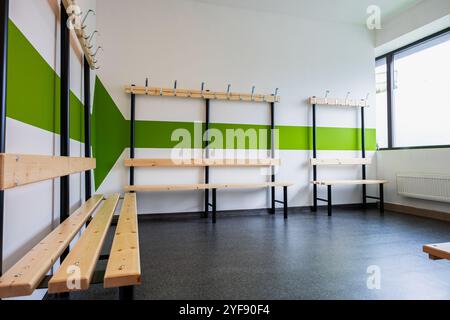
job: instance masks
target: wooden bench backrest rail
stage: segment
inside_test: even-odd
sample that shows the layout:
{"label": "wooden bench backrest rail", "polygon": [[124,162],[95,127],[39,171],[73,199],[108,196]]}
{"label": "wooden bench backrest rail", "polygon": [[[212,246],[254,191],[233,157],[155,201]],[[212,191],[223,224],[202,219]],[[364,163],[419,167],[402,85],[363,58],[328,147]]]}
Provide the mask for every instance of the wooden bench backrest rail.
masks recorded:
{"label": "wooden bench backrest rail", "polygon": [[354,159],[348,158],[350,159],[311,159],[309,163],[313,166],[325,166],[344,165],[369,165],[373,162],[371,158],[352,158]]}
{"label": "wooden bench backrest rail", "polygon": [[196,184],[174,185],[145,185],[125,186],[125,190],[129,192],[146,191],[175,191],[200,190],[223,189],[254,189],[270,187],[278,187],[291,186],[293,183],[281,182],[255,183],[240,184],[236,183],[228,184]]}
{"label": "wooden bench backrest rail", "polygon": [[47,273],[68,246],[75,236],[100,204],[103,199],[103,195],[95,195],[85,203],[67,219],[63,222],[41,241],[19,261],[0,278],[0,298],[26,296],[31,295],[41,282]]}
{"label": "wooden bench backrest rail", "polygon": [[[119,194],[115,194],[107,199],[102,205],[78,241],[75,246],[64,260],[54,276],[49,280],[48,290],[50,294],[84,290],[88,290],[105,239],[109,228],[117,205],[119,200]],[[72,286],[68,287],[69,283]]]}
{"label": "wooden bench backrest rail", "polygon": [[61,157],[53,156],[7,154],[0,154],[0,190],[4,190],[24,185],[56,178],[90,170],[95,169],[96,165],[96,159],[92,158]]}
{"label": "wooden bench backrest rail", "polygon": [[138,221],[137,218],[136,193],[127,193],[124,198],[111,250],[104,278],[104,287],[109,288],[139,285],[141,281],[140,257],[139,248]]}
{"label": "wooden bench backrest rail", "polygon": [[280,165],[280,159],[125,159],[125,167],[205,167],[209,166],[214,167],[264,167],[275,166]]}

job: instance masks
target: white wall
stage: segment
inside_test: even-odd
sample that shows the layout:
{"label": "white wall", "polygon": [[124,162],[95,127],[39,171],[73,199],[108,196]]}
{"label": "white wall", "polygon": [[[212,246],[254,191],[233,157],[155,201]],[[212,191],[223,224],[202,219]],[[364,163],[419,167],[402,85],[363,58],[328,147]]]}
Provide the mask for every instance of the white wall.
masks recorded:
{"label": "white wall", "polygon": [[[416,199],[411,199],[397,195],[396,177],[397,173],[408,172],[450,174],[450,149],[438,149],[434,150],[426,149],[424,150],[406,150],[384,151],[377,153],[377,168],[378,178],[386,179],[390,181],[386,188],[386,202],[426,209],[441,211],[450,213],[449,204]],[[447,0],[426,0],[395,18],[384,25],[382,30],[377,33],[377,42],[376,54],[379,55],[398,48],[420,39],[450,26],[450,2]]]}
{"label": "white wall", "polygon": [[[5,271],[15,263],[27,252],[46,236],[59,221],[59,182],[57,178],[54,182],[48,181],[17,188],[5,192],[4,256],[3,266]],[[10,18],[49,65],[59,74],[59,15],[56,1],[40,1],[16,0],[10,2]],[[52,133],[12,119],[7,118],[7,140],[6,149],[8,153],[38,154],[47,155],[59,155],[59,135]],[[83,67],[79,49],[73,41],[71,53],[71,91],[83,102]],[[72,212],[84,201],[84,174],[78,174],[70,177],[70,203]],[[70,151],[72,156],[84,156],[84,145],[71,139]],[[83,7],[95,8],[95,0],[81,0],[77,2]],[[41,299],[44,293],[41,289],[29,298],[34,299]],[[89,25],[95,28],[95,17],[89,20]],[[35,79],[39,82],[39,75],[35,75]]]}
{"label": "white wall", "polygon": [[[119,0],[99,0],[97,21],[105,51],[99,75],[105,86],[125,117],[129,119],[129,97],[123,91],[123,86],[132,83],[143,86],[146,77],[150,77],[150,85],[171,87],[176,78],[181,88],[199,88],[203,80],[211,90],[225,90],[229,82],[236,92],[250,92],[252,85],[256,86],[258,92],[271,93],[279,86],[282,102],[276,106],[276,121],[278,125],[311,126],[311,112],[305,101],[310,95],[323,95],[328,88],[334,96],[344,97],[351,90],[351,97],[364,99],[369,91],[373,104],[375,94],[373,36],[364,26],[302,19],[280,14],[273,14],[183,0],[133,0],[133,5]],[[204,121],[204,106],[202,101],[137,97],[137,118],[143,120],[178,121]],[[290,206],[306,206],[311,204],[310,170],[306,163],[311,156],[310,151],[281,151],[282,164],[278,178],[295,182],[295,186],[290,191]],[[202,194],[198,192],[178,193],[155,193],[138,196],[140,213],[202,211]],[[269,108],[262,104],[244,104],[213,101],[212,108],[212,122],[255,124],[270,124]],[[201,170],[138,169],[136,183],[154,184],[161,183],[194,183],[202,181]],[[268,199],[265,189],[243,192],[220,192],[218,210],[268,207]],[[343,110],[323,107],[319,110],[318,121],[319,126],[354,127],[360,126],[358,113],[354,110]],[[128,172],[123,165],[124,153],[100,188],[99,192],[121,191],[127,182]],[[212,181],[259,181],[265,179],[254,171],[212,169]],[[336,203],[360,202],[360,187],[336,189]],[[359,177],[361,168],[346,168],[321,177],[345,176],[350,178]],[[166,157],[170,155],[170,150],[137,150],[137,156]],[[357,152],[320,152],[321,157],[355,157]],[[374,109],[368,110],[366,127],[375,128]]]}

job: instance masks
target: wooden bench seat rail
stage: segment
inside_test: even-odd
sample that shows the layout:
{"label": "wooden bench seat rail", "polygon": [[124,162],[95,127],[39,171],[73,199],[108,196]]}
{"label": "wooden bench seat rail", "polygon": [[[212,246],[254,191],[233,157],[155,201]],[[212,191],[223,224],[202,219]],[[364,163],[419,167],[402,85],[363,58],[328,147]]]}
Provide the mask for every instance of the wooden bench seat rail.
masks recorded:
{"label": "wooden bench seat rail", "polygon": [[138,226],[136,200],[136,193],[126,193],[121,210],[106,270],[104,280],[104,288],[122,287],[138,285],[141,283],[141,273],[140,262],[139,243]]}
{"label": "wooden bench seat rail", "polygon": [[280,159],[125,159],[125,167],[209,167],[264,167],[275,166],[280,165]]}
{"label": "wooden bench seat rail", "polygon": [[352,159],[311,159],[310,161],[311,165],[316,166],[323,166],[344,165],[370,165],[373,161],[369,158],[356,158]]}
{"label": "wooden bench seat rail", "polygon": [[50,294],[85,290],[89,288],[90,284],[107,232],[109,228],[117,205],[119,200],[119,193],[109,197],[101,206],[90,223],[77,242],[75,246],[64,260],[59,268],[49,282],[48,288]]}
{"label": "wooden bench seat rail", "polygon": [[96,159],[92,158],[61,157],[53,156],[30,155],[12,154],[6,154],[0,154],[0,190],[3,190],[33,183],[52,179],[95,169],[96,165]]}
{"label": "wooden bench seat rail", "polygon": [[150,191],[181,191],[194,190],[233,189],[254,189],[270,187],[278,187],[291,186],[293,183],[281,182],[268,183],[245,183],[239,184],[235,183],[231,184],[216,184],[212,183],[208,184],[196,184],[174,185],[132,185],[125,186],[125,190],[129,192]]}
{"label": "wooden bench seat rail", "polygon": [[311,183],[318,185],[368,185],[385,184],[389,182],[385,180],[324,180],[322,181],[314,181]]}
{"label": "wooden bench seat rail", "polygon": [[103,199],[103,195],[95,195],[85,203],[67,219],[42,240],[0,278],[0,298],[26,296],[31,295],[57,260],[68,246],[75,236],[100,204]]}

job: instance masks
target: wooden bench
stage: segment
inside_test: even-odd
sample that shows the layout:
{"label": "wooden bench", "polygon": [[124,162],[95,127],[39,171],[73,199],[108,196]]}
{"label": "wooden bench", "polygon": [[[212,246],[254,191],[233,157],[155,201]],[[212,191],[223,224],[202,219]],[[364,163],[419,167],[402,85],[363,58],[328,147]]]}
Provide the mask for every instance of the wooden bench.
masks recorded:
{"label": "wooden bench", "polygon": [[[105,287],[119,287],[120,297],[125,299],[132,298],[132,288],[140,283],[140,268],[135,195],[126,195],[117,227],[118,231],[115,238],[106,276],[104,276],[105,271],[95,269],[98,261],[109,257],[100,257],[101,250],[120,196],[116,194],[105,200],[102,195],[94,195],[43,239],[37,244],[15,264],[0,277],[0,298],[7,298],[31,295],[37,289],[48,289],[49,293],[62,293],[88,289],[91,283],[105,283]],[[95,168],[95,159],[28,155],[0,154],[0,185],[2,190],[90,170]],[[71,252],[65,254],[74,238],[87,223],[89,223]],[[53,276],[47,275],[58,259],[63,260],[59,268]],[[122,248],[123,244],[130,244],[129,248]],[[127,255],[120,255],[123,250]]]}
{"label": "wooden bench", "polygon": [[267,182],[263,183],[244,183],[240,184],[236,183],[228,184],[221,183],[217,184],[213,183],[205,184],[195,184],[173,185],[129,185],[125,186],[125,190],[129,192],[138,192],[161,191],[176,191],[199,190],[212,190],[212,203],[207,205],[212,206],[212,219],[213,223],[216,223],[217,205],[217,190],[232,189],[249,189],[268,188],[283,187],[283,201],[277,201],[272,196],[272,209],[275,210],[275,203],[283,204],[284,219],[288,219],[288,195],[287,188],[293,185],[292,183],[280,182]]}
{"label": "wooden bench", "polygon": [[[374,180],[363,179],[359,180],[315,180],[310,182],[315,186],[314,193],[314,203],[313,210],[317,211],[317,201],[327,202],[328,216],[332,216],[332,187],[338,185],[360,185],[364,186],[363,195],[363,204],[366,204],[367,199],[379,200],[380,204],[380,214],[384,215],[384,184],[389,182],[386,180]],[[311,159],[310,164],[315,167],[318,166],[333,166],[356,165],[361,165],[365,166],[371,164],[371,159],[367,158],[355,158],[351,159]],[[365,185],[379,185],[379,197],[369,196],[366,194]],[[317,191],[316,186],[320,186],[327,186],[327,191],[328,197],[325,199],[317,197]]]}
{"label": "wooden bench", "polygon": [[438,244],[434,244],[424,245],[423,247],[423,251],[428,254],[430,259],[433,260],[441,260],[443,259],[450,260],[450,243],[442,243]]}

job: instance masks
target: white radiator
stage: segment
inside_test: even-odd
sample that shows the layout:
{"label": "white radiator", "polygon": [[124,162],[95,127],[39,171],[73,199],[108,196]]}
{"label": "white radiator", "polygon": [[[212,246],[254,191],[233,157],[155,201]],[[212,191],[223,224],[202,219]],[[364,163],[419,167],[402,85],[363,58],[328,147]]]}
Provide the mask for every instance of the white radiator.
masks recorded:
{"label": "white radiator", "polygon": [[410,174],[397,174],[397,189],[399,194],[407,197],[444,202],[450,202],[450,175],[434,174],[419,174],[414,173]]}

